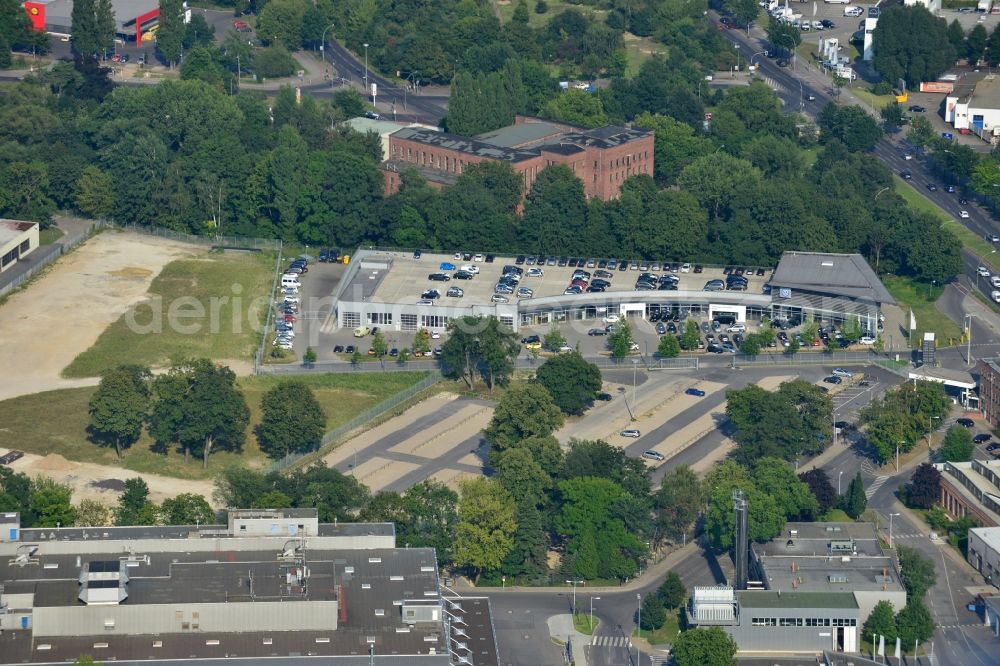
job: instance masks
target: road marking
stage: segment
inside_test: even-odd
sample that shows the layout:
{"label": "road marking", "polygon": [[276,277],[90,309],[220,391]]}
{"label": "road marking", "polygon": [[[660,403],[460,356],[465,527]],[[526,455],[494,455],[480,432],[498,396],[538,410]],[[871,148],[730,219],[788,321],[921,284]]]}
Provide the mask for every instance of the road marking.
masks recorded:
{"label": "road marking", "polygon": [[591,645],[602,647],[628,647],[630,644],[629,640],[623,636],[593,636],[592,638]]}
{"label": "road marking", "polygon": [[888,476],[878,476],[865,492],[867,498],[870,499],[877,491],[890,477]]}

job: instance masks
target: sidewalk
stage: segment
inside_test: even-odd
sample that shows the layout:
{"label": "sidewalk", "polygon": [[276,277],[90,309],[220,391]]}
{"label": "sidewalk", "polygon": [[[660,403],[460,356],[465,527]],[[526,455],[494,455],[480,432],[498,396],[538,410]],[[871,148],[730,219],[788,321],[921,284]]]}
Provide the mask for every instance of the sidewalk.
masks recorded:
{"label": "sidewalk", "polygon": [[571,614],[551,615],[547,620],[550,636],[560,639],[564,644],[568,641],[571,647],[571,655],[574,663],[578,666],[588,666],[586,647],[591,642],[591,637],[576,630],[573,623],[573,618]]}

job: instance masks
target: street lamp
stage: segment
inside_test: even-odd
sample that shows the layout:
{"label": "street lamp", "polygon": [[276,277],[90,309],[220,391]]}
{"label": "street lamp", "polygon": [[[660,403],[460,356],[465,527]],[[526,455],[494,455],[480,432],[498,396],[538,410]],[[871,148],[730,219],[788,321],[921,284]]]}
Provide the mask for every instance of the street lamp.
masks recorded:
{"label": "street lamp", "polygon": [[838,474],[838,484],[837,489],[838,487],[838,497],[841,493],[841,479],[843,474],[843,470],[841,470]]}
{"label": "street lamp", "polygon": [[[638,359],[632,359],[633,369],[633,383],[632,400],[633,406],[637,406],[636,399],[636,376],[638,363]],[[633,412],[633,421],[635,417]]]}
{"label": "street lamp", "polygon": [[[641,593],[636,593],[637,602],[638,610],[638,620],[637,637],[641,640]],[[637,643],[637,662],[639,658],[639,647]]]}
{"label": "street lamp", "polygon": [[928,449],[930,452],[932,442],[933,420],[942,418],[939,416],[929,416],[928,419],[929,423],[928,438]]}
{"label": "street lamp", "polygon": [[575,615],[576,613],[576,593],[577,585],[584,582],[584,581],[576,579],[572,579],[564,581],[568,584],[571,584],[573,587],[573,591],[572,614]]}
{"label": "street lamp", "polygon": [[327,31],[334,27],[334,24],[331,24],[325,28],[322,34],[320,47],[321,55],[324,65],[326,65],[325,54],[325,38]]}
{"label": "street lamp", "polygon": [[892,532],[893,517],[901,515],[900,513],[889,513],[889,522],[890,520],[889,529],[889,546],[890,550],[893,549]]}
{"label": "street lamp", "polygon": [[[969,320],[966,326],[967,344],[967,366],[971,368],[971,320],[975,315],[970,313],[964,314],[964,319]],[[978,271],[977,273],[977,288],[978,286]]]}
{"label": "street lamp", "polygon": [[895,471],[898,475],[899,469],[899,446],[906,444],[905,440],[896,445],[895,450]]}
{"label": "street lamp", "polygon": [[594,616],[593,603],[595,599],[600,601],[601,597],[597,597],[591,596],[590,599],[590,630],[592,634],[594,630]]}
{"label": "street lamp", "polygon": [[369,44],[365,43],[363,44],[365,51],[365,69],[364,76],[365,86],[366,92],[369,88],[368,81],[368,50]]}

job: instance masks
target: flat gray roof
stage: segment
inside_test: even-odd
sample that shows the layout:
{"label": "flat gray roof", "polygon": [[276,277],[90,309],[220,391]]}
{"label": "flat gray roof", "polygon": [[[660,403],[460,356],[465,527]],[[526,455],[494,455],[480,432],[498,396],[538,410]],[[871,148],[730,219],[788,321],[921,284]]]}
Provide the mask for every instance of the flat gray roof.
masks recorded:
{"label": "flat gray roof", "polygon": [[538,151],[520,150],[493,145],[479,140],[442,132],[420,128],[404,128],[390,135],[396,138],[408,140],[431,146],[444,148],[489,159],[516,163],[538,157]]}
{"label": "flat gray roof", "polygon": [[[119,31],[127,24],[133,24],[136,18],[159,7],[159,0],[111,0],[112,9]],[[70,28],[73,4],[73,0],[51,0],[45,4],[45,16],[47,26],[54,27]]]}
{"label": "flat gray roof", "polygon": [[510,125],[475,136],[479,140],[497,146],[510,147],[510,148],[526,146],[553,137],[561,135],[566,132],[562,127],[543,121],[531,121]]}
{"label": "flat gray roof", "polygon": [[971,107],[989,109],[1000,109],[1000,78],[987,76],[975,84],[974,90],[967,96],[965,100]]}
{"label": "flat gray roof", "polygon": [[[87,527],[75,528],[26,528],[21,530],[20,542],[47,541],[87,540],[94,543],[103,540],[187,539],[191,538],[212,539],[240,539],[255,538],[251,536],[227,534],[228,525],[184,526]],[[319,536],[392,536],[396,533],[394,523],[320,523],[318,532]],[[263,538],[274,538],[270,535],[259,535]]]}
{"label": "flat gray roof", "polygon": [[776,289],[783,287],[795,290],[802,290],[820,294],[861,299],[879,303],[897,304],[894,299],[865,260],[860,254],[843,254],[800,252],[784,252],[771,280],[772,285]]}

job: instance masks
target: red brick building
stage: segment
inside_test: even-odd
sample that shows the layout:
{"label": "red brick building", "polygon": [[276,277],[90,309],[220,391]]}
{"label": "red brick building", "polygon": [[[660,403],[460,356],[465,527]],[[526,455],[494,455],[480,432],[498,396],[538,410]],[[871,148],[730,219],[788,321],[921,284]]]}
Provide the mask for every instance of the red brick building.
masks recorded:
{"label": "red brick building", "polygon": [[431,184],[441,186],[453,184],[466,165],[479,163],[488,160],[509,162],[515,171],[523,177],[526,192],[530,189],[539,172],[549,165],[562,164],[571,169],[583,182],[585,195],[606,200],[618,197],[623,181],[634,174],[653,174],[654,156],[653,132],[616,126],[610,126],[589,130],[532,118],[518,117],[516,124],[471,138],[420,128],[405,128],[389,136],[389,156],[383,167],[386,183],[386,194],[392,194],[399,189],[399,173],[414,165]]}

